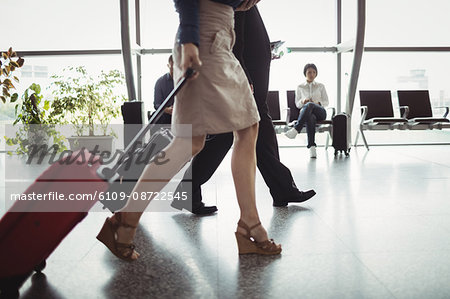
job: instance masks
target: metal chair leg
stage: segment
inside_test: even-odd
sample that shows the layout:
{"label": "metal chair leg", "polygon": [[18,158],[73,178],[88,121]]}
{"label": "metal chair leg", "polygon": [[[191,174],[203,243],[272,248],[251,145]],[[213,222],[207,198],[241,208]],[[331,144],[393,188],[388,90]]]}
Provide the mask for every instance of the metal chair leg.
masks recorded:
{"label": "metal chair leg", "polygon": [[364,134],[362,130],[360,130],[362,139],[367,150],[369,150],[369,147]]}
{"label": "metal chair leg", "polygon": [[327,150],[329,146],[330,133],[331,132],[327,131],[327,137],[325,146],[325,150]]}
{"label": "metal chair leg", "polygon": [[359,130],[358,130],[355,138],[354,147],[357,147],[357,143],[360,131],[359,133]]}

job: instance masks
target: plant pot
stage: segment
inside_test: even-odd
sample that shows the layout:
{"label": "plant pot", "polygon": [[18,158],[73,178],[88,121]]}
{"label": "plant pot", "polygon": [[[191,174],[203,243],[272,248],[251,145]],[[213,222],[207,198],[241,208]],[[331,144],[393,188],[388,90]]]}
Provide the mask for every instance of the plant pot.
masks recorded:
{"label": "plant pot", "polygon": [[34,128],[27,131],[27,137],[30,145],[35,145],[39,147],[39,146],[44,145],[48,145],[49,141],[49,137],[47,133],[48,132],[43,131],[45,130],[35,129]]}
{"label": "plant pot", "polygon": [[102,152],[107,151],[111,153],[113,152],[113,144],[114,136],[73,136],[67,138],[69,142],[71,151],[75,151],[84,148],[91,152],[95,150],[97,154]]}
{"label": "plant pot", "polygon": [[[50,154],[51,153],[47,150],[49,145],[49,137],[48,133],[40,128],[40,126],[31,126],[27,132],[27,139],[29,142],[28,147],[29,151],[27,154],[27,163],[33,163],[41,159],[41,158]],[[46,146],[42,148],[42,146]]]}

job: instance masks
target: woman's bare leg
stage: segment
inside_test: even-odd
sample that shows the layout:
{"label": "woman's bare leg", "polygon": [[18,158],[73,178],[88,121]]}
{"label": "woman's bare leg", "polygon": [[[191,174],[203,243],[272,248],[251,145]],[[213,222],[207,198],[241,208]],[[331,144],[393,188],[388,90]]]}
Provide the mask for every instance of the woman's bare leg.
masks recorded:
{"label": "woman's bare leg", "polygon": [[[204,145],[205,140],[205,136],[192,137],[192,152],[185,149],[191,146],[190,138],[181,138],[177,137],[171,142],[169,146],[164,149],[166,163],[159,165],[152,163],[147,165],[132,192],[135,192],[140,195],[145,192],[158,192],[163,189],[166,184],[174,177],[189,160],[193,156],[200,152]],[[124,208],[119,211],[121,215],[121,221],[126,224],[133,226],[137,226],[140,218],[149,204],[151,200],[129,200]],[[135,228],[120,226],[117,231],[117,242],[128,244],[133,242],[136,230]],[[139,254],[135,251],[132,256],[133,260],[137,258]]]}
{"label": "woman's bare leg", "polygon": [[[235,132],[235,137],[234,146],[232,154],[232,171],[238,202],[240,209],[240,218],[250,227],[254,225],[260,221],[256,206],[255,193],[256,152],[255,150],[258,131],[258,122],[255,125]],[[266,230],[261,225],[252,230],[252,236],[257,242],[264,241],[268,239]],[[238,226],[241,233],[245,234],[247,232]]]}

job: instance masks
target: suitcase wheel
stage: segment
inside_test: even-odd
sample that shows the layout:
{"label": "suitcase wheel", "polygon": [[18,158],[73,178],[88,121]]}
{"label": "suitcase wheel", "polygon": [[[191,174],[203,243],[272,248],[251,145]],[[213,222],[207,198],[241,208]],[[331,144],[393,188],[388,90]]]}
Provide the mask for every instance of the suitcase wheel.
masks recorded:
{"label": "suitcase wheel", "polygon": [[46,260],[43,260],[41,263],[35,266],[34,271],[38,272],[36,273],[41,273],[41,272],[46,266]]}
{"label": "suitcase wheel", "polygon": [[19,298],[20,292],[19,294],[19,289],[28,278],[31,274],[32,273],[26,273],[28,274],[19,275],[11,277],[8,277],[0,279],[0,299],[6,298],[9,299],[14,299]]}
{"label": "suitcase wheel", "polygon": [[11,287],[13,288],[9,288],[1,289],[0,292],[0,298],[14,299],[19,298],[20,294],[18,288],[17,288]]}

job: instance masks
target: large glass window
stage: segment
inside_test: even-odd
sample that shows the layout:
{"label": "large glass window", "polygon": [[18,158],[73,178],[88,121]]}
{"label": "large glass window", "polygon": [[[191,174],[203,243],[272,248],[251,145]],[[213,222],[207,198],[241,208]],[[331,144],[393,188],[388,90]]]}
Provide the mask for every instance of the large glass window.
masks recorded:
{"label": "large glass window", "polygon": [[174,1],[160,1],[142,0],[141,6],[142,45],[146,48],[172,48],[174,43],[175,37],[179,22],[178,15],[175,10]]}
{"label": "large glass window", "polygon": [[[271,40],[285,40],[289,46],[329,46],[335,44],[336,40],[335,26],[336,18],[336,6],[334,0],[298,1],[283,0],[275,1],[261,1],[258,5],[261,15],[266,25]],[[176,12],[172,1],[148,1],[142,1],[141,7],[143,34],[143,43],[144,47],[157,48],[172,48],[176,31],[178,24],[178,15]]]}
{"label": "large glass window", "polygon": [[[42,94],[47,98],[51,98],[51,76],[61,74],[63,69],[71,66],[75,67],[80,66],[85,66],[89,74],[95,75],[100,73],[102,70],[106,72],[110,70],[117,69],[123,73],[123,61],[120,55],[104,55],[88,56],[83,55],[81,56],[53,56],[31,57],[26,57],[24,66],[16,72],[21,82],[16,84],[16,91],[20,98],[26,89],[33,83],[41,85]],[[8,103],[6,104],[0,103],[0,123],[12,123],[14,119],[14,109],[15,103]]]}
{"label": "large glass window", "polygon": [[366,45],[379,46],[449,46],[448,34],[450,27],[450,19],[448,16],[450,9],[450,1],[438,0],[431,0],[427,1],[417,0],[378,0],[374,1],[367,1]]}
{"label": "large glass window", "polygon": [[341,0],[342,6],[342,15],[341,19],[342,25],[342,41],[343,43],[355,40],[356,36],[357,20],[357,0]]}
{"label": "large glass window", "polygon": [[[119,1],[102,0],[54,1],[2,0],[2,7],[18,13],[3,13],[2,24],[12,24],[11,29],[0,38],[0,50],[5,50],[12,46],[16,51],[65,50],[120,49],[120,14]],[[422,1],[418,0],[367,1],[365,46],[449,46],[447,32],[450,27],[450,19],[446,16],[450,10],[450,2],[439,0]],[[393,103],[397,106],[396,89],[429,89],[433,106],[450,106],[450,76],[446,73],[450,66],[450,53],[398,52],[364,52],[358,85],[358,89],[388,89],[393,91]],[[285,40],[288,47],[328,47],[336,44],[336,0],[293,1],[289,0],[261,1],[258,6],[271,40]],[[286,107],[285,91],[295,89],[298,84],[304,81],[303,66],[307,63],[315,63],[320,71],[316,81],[324,83],[328,92],[331,106],[336,106],[337,90],[336,53],[304,52],[294,52],[272,62],[269,90],[280,90],[280,103],[282,108]],[[42,84],[45,93],[50,83],[49,77],[59,72],[66,66],[84,65],[91,71],[118,69],[123,71],[123,61],[120,55],[83,56],[58,56],[26,57],[25,66],[18,72],[21,82],[18,86],[19,95],[32,83]],[[172,49],[179,17],[172,1],[140,0],[141,30],[141,46],[147,49]],[[153,110],[153,94],[155,81],[167,71],[167,59],[170,54],[142,55],[142,97],[146,110]],[[357,0],[342,0],[342,41],[346,42],[355,38],[357,9]],[[345,105],[351,73],[353,53],[343,53],[342,58],[342,109]],[[11,123],[14,116],[11,104],[0,105],[0,122]],[[130,1],[132,41],[134,41],[134,1]],[[360,105],[357,91],[355,103],[355,110]],[[435,110],[437,116],[442,110]]]}
{"label": "large glass window", "polygon": [[119,1],[103,0],[88,0],[66,1],[41,0],[37,1],[21,0],[1,0],[2,11],[1,18],[3,26],[0,42],[0,49],[6,50],[11,46],[16,50],[54,50],[77,49],[120,49],[120,24]]}
{"label": "large glass window", "polygon": [[336,5],[334,0],[295,1],[289,0],[278,0],[276,1],[261,1],[258,5],[259,10],[267,28],[268,33],[271,40],[284,40],[288,46],[330,46],[336,44]]}
{"label": "large glass window", "polygon": [[[17,75],[21,82],[16,84],[16,91],[19,95],[20,100],[25,90],[33,83],[41,85],[41,93],[46,100],[52,100],[52,90],[54,87],[51,83],[53,82],[52,75],[61,75],[64,68],[73,67],[84,66],[89,74],[95,78],[102,71],[108,72],[108,71],[116,69],[124,73],[122,56],[118,55],[97,55],[93,56],[83,55],[78,56],[54,56],[26,57],[24,67],[18,70]],[[0,143],[0,151],[5,150],[5,143],[3,137],[5,134],[5,124],[12,124],[15,118],[15,107],[16,103],[0,103],[0,136],[2,140]],[[116,92],[126,95],[126,86],[116,89]],[[119,124],[123,123],[121,115],[110,123]]]}

